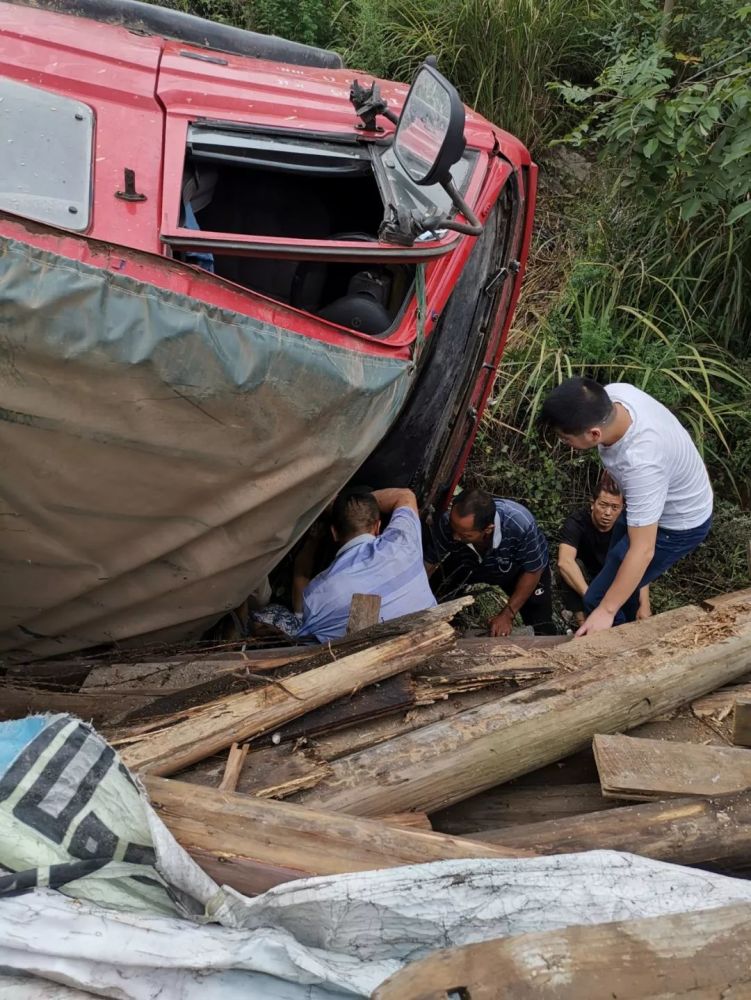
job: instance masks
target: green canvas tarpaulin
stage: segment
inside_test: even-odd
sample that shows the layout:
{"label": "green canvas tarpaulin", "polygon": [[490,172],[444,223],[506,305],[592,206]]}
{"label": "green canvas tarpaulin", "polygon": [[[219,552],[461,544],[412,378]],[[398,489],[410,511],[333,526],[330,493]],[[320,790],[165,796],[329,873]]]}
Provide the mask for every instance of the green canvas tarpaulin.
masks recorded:
{"label": "green canvas tarpaulin", "polygon": [[137,636],[185,636],[196,633],[255,590],[328,501],[374,449],[396,417],[409,389],[411,363],[332,345],[10,239],[0,245],[0,439],[5,468],[0,491],[0,651],[8,659],[46,656]]}

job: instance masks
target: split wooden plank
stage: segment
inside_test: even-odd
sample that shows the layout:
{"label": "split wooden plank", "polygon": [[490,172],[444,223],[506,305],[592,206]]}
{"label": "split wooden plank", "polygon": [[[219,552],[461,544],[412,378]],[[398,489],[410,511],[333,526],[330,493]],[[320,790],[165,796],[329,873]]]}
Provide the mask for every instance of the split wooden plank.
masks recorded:
{"label": "split wooden plank", "polygon": [[733,712],[734,704],[737,698],[746,698],[751,699],[751,683],[742,683],[724,687],[692,702],[691,709],[694,715],[700,719],[710,718],[717,722],[721,722]]}
{"label": "split wooden plank", "polygon": [[427,673],[415,672],[415,688],[417,701],[425,701],[437,697],[444,697],[448,694],[505,684],[510,688],[535,682],[555,674],[555,668],[548,664],[537,664],[533,666],[516,666],[513,659],[494,663],[487,656],[479,663],[462,652],[457,659],[448,662],[448,657],[442,657],[438,663],[429,665]]}
{"label": "split wooden plank", "polygon": [[244,762],[249,750],[248,744],[241,746],[237,743],[233,743],[229,751],[223,776],[218,788],[221,791],[233,791],[236,789],[240,773]]}
{"label": "split wooden plank", "polygon": [[346,634],[351,635],[364,629],[375,625],[379,623],[382,598],[377,594],[353,594],[351,602]]}
{"label": "split wooden plank", "polygon": [[751,747],[751,699],[745,698],[737,698],[734,703],[733,734],[733,743],[738,746]]}
{"label": "split wooden plank", "polygon": [[[414,686],[409,676],[397,675],[308,712],[303,716],[277,728],[273,735],[274,743],[285,743],[303,738],[308,739],[345,727],[354,725],[361,721],[375,719],[395,712],[406,711],[415,701]],[[260,740],[255,740],[254,746],[265,743],[270,737]]]}
{"label": "split wooden plank", "polygon": [[729,865],[748,865],[751,858],[751,792],[743,792],[735,795],[710,798],[679,798],[624,806],[579,816],[564,817],[548,821],[481,831],[471,834],[473,840],[485,840],[508,847],[526,847],[540,854],[558,854],[600,849],[620,850],[663,861],[686,865],[719,862]]}
{"label": "split wooden plank", "polygon": [[430,656],[450,646],[454,640],[454,630],[443,621],[417,631],[392,639],[324,666],[285,678],[284,684],[269,685],[261,690],[234,696],[214,704],[169,728],[145,735],[138,742],[125,746],[120,754],[124,763],[133,770],[165,775],[170,774],[241,741],[263,734],[288,721],[359,688],[412,668]]}
{"label": "split wooden plank", "polygon": [[68,691],[52,691],[36,687],[23,687],[0,683],[0,721],[22,718],[30,714],[57,713],[66,713],[78,716],[99,726],[107,724],[122,710],[122,705],[114,704],[111,697],[90,695]]}
{"label": "split wooden plank", "polygon": [[[412,809],[432,812],[563,757],[587,745],[597,732],[616,732],[635,727],[740,676],[748,670],[751,641],[751,611],[744,605],[707,613],[694,608],[694,620],[671,629],[672,613],[645,621],[645,631],[663,618],[661,636],[626,662],[616,654],[619,629],[612,629],[611,655],[589,667],[557,675],[555,681],[540,684],[332,763],[332,777],[296,797],[296,801],[315,807],[369,816]],[[582,656],[586,656],[590,637],[577,640]],[[574,643],[549,652],[551,657],[568,651]],[[594,635],[591,642],[598,645],[601,636]]]}
{"label": "split wooden plank", "polygon": [[402,813],[394,814],[378,817],[377,819],[384,824],[413,829],[418,829],[432,831],[433,827],[429,817],[426,813],[418,812],[406,812]]}
{"label": "split wooden plank", "polygon": [[[230,861],[235,863],[234,873],[248,880],[241,884],[223,877],[222,881],[242,891],[252,882],[256,892],[293,877],[336,874],[448,859],[484,857],[530,857],[532,852],[516,848],[509,849],[421,830],[409,829],[377,821],[319,812],[300,807],[149,776],[144,783],[153,806],[179,843],[191,853],[197,850],[204,853],[196,858],[203,865],[209,855],[214,858],[213,874]],[[278,877],[279,869],[290,873],[286,879]]]}
{"label": "split wooden plank", "polygon": [[718,1000],[746,1000],[751,994],[751,905],[737,904],[710,910],[523,934],[434,953],[396,972],[372,994],[372,1000],[447,1000],[448,996],[470,1000],[497,1000],[504,996],[516,1000],[597,1000],[612,996],[622,1000]]}
{"label": "split wooden plank", "polygon": [[433,829],[456,835],[480,833],[486,831],[494,833],[500,829],[532,824],[616,808],[619,803],[604,797],[598,783],[551,785],[500,785],[432,815]]}
{"label": "split wooden plank", "polygon": [[300,646],[283,649],[237,652],[218,657],[206,657],[190,659],[172,659],[132,663],[115,663],[95,667],[89,674],[83,686],[84,690],[94,689],[115,690],[122,688],[134,688],[141,684],[150,688],[162,688],[164,693],[191,688],[205,681],[246,668],[254,672],[265,672],[290,663],[297,663],[310,657],[316,650]]}
{"label": "split wooden plank", "polygon": [[312,744],[318,758],[330,762],[375,745],[383,743],[436,722],[456,716],[460,713],[484,704],[498,701],[498,693],[489,688],[460,693],[411,708],[406,711],[358,725],[352,728],[325,734],[315,739]]}
{"label": "split wooden plank", "polygon": [[594,737],[593,748],[604,795],[643,801],[661,797],[684,795],[709,796],[728,794],[751,788],[751,751],[734,747],[706,746],[616,735],[599,734]]}

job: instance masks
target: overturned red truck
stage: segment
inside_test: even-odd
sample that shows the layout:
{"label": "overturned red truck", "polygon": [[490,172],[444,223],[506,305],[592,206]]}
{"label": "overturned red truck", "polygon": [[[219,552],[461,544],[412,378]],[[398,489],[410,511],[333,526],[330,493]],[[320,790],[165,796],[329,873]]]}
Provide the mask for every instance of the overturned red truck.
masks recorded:
{"label": "overturned red truck", "polygon": [[336,492],[355,477],[374,486],[410,485],[425,508],[444,505],[462,470],[498,365],[522,278],[534,209],[535,168],[521,142],[462,106],[451,84],[428,61],[408,87],[343,70],[337,54],[235,29],[130,0],[16,0],[0,3],[0,434],[4,458],[0,506],[0,657],[21,661],[105,643],[196,635],[258,588]]}

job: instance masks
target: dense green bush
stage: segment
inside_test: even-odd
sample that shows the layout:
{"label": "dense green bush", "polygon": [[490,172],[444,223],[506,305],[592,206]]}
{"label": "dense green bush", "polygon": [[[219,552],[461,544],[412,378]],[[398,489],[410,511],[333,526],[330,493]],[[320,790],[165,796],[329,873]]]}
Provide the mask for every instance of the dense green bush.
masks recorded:
{"label": "dense green bush", "polygon": [[348,0],[337,19],[347,62],[384,77],[408,80],[427,55],[437,55],[440,69],[458,88],[464,101],[495,123],[522,138],[532,148],[558,129],[562,104],[545,86],[564,76],[583,82],[592,80],[601,65],[599,35],[613,24],[616,9],[610,0],[451,0]]}
{"label": "dense green bush", "polygon": [[267,34],[273,34],[291,40],[322,47],[335,46],[338,40],[334,32],[333,23],[334,15],[341,5],[335,0],[275,0],[158,0],[160,5],[208,19]]}
{"label": "dense green bush", "polygon": [[[697,0],[681,6],[668,24],[656,4],[636,4],[630,18],[605,40],[612,57],[593,87],[557,83],[552,88],[585,114],[566,141],[598,153],[603,169],[611,175],[621,223],[621,244],[639,252],[651,277],[664,281],[667,292],[655,303],[652,286],[646,289],[652,316],[672,324],[674,335],[708,336],[746,357],[751,351],[751,6],[724,0]],[[644,290],[632,281],[630,301],[640,308]]]}

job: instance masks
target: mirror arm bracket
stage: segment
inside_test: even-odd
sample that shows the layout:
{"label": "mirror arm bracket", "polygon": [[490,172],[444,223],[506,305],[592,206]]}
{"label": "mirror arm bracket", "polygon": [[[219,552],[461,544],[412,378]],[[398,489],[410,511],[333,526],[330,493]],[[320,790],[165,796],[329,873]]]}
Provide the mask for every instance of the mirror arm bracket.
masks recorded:
{"label": "mirror arm bracket", "polygon": [[466,235],[479,236],[482,232],[483,226],[455,185],[450,177],[441,183],[444,188],[450,196],[454,204],[468,222],[464,223],[453,220],[444,220],[439,223],[440,228],[453,230]]}

